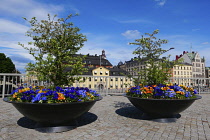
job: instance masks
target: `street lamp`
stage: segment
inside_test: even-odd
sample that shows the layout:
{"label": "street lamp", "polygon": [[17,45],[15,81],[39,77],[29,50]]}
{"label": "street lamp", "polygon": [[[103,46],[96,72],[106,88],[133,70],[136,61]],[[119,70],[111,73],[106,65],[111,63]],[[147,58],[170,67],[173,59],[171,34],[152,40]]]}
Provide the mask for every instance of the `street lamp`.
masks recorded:
{"label": "street lamp", "polygon": [[173,46],[172,48],[168,49],[170,50],[175,49]]}

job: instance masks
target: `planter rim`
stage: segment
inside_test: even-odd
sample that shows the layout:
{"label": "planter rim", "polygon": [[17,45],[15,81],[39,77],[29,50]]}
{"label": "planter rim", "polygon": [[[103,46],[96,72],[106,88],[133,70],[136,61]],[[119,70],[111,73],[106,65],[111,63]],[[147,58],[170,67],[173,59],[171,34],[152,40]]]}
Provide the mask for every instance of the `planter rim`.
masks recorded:
{"label": "planter rim", "polygon": [[159,100],[165,101],[169,101],[180,100],[178,101],[185,100],[195,100],[200,99],[203,97],[199,95],[196,95],[197,98],[193,98],[179,99],[158,99],[146,98],[142,98],[129,96],[125,94],[124,95],[124,96],[130,98],[134,98],[144,100],[157,100],[161,101]]}
{"label": "planter rim", "polygon": [[102,95],[101,97],[100,95],[99,98],[95,100],[86,101],[82,102],[73,102],[59,103],[35,103],[21,102],[9,101],[8,97],[3,98],[3,101],[10,103],[21,104],[28,104],[32,105],[30,104],[37,105],[57,105],[72,104],[80,104],[89,102],[93,102],[98,101],[103,99]]}

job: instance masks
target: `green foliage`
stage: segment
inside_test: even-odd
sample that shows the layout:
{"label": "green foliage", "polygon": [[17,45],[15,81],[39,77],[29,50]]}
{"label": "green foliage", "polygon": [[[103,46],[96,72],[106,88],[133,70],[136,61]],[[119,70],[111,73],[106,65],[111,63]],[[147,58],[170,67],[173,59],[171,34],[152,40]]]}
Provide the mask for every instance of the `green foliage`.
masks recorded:
{"label": "green foliage", "polygon": [[0,73],[14,73],[16,69],[14,64],[10,58],[9,57],[5,57],[7,56],[3,53],[0,53]]}
{"label": "green foliage", "polygon": [[[77,27],[75,27],[73,23],[68,21],[75,16],[71,14],[65,18],[57,18],[56,14],[51,20],[51,16],[48,13],[48,19],[39,21],[34,17],[30,20],[24,19],[30,23],[31,29],[25,35],[31,37],[33,41],[28,42],[28,46],[32,47],[27,47],[23,44],[19,43],[22,47],[29,51],[29,52],[35,59],[37,63],[29,63],[26,69],[31,73],[35,74],[39,80],[48,80],[54,83],[55,86],[72,85],[75,81],[81,79],[78,77],[74,77],[74,75],[80,75],[86,70],[83,66],[82,60],[85,59],[80,55],[75,55],[83,46],[85,41],[87,41],[86,36],[78,32],[81,30]],[[67,68],[70,68],[70,71],[66,71]]]}
{"label": "green foliage", "polygon": [[162,44],[166,44],[168,41],[164,39],[157,39],[154,35],[158,34],[159,30],[155,30],[152,34],[146,33],[147,37],[142,36],[142,38],[138,39],[136,39],[134,43],[129,43],[134,45],[138,45],[140,47],[137,47],[133,53],[134,54],[139,56],[135,59],[146,66],[145,67],[141,69],[135,69],[133,70],[138,72],[138,76],[134,78],[134,81],[136,85],[142,84],[143,85],[150,85],[165,84],[167,81],[171,76],[171,71],[174,65],[178,63],[179,62],[171,61],[169,60],[170,56],[166,57],[161,57],[161,55],[174,48],[170,48],[169,50],[162,49],[161,46]]}

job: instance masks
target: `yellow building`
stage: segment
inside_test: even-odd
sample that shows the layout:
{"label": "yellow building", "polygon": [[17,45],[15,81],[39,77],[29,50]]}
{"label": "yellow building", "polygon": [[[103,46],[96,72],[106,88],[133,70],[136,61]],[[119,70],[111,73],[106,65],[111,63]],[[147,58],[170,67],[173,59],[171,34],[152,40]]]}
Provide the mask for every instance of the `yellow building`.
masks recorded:
{"label": "yellow building", "polygon": [[193,77],[192,72],[192,65],[187,63],[183,63],[180,65],[175,65],[173,68],[173,81],[172,81],[173,83],[182,84],[186,86],[191,85],[192,82],[190,78],[192,78]]}
{"label": "yellow building", "polygon": [[117,67],[109,68],[105,68],[101,66],[100,67],[94,68],[90,68],[88,72],[86,72],[90,74],[85,75],[81,75],[82,78],[83,76],[82,80],[78,81],[73,84],[73,86],[77,87],[86,87],[94,89],[122,89],[126,88],[131,85],[132,85],[132,79],[128,78],[124,75],[127,73],[123,70]]}

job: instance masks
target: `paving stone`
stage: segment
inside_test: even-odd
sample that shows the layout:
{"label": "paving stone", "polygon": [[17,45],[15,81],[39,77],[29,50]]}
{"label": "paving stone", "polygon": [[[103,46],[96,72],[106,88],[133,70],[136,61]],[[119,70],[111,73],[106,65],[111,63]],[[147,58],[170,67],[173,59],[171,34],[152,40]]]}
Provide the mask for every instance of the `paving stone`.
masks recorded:
{"label": "paving stone", "polygon": [[[201,99],[196,101],[187,109],[181,113],[180,112],[181,117],[176,122],[172,123],[161,123],[145,120],[140,119],[141,112],[132,105],[128,100],[128,99],[122,96],[106,96],[100,101],[95,104],[89,112],[93,115],[91,115],[86,113],[80,118],[78,123],[79,125],[77,128],[66,132],[58,133],[40,133],[34,129],[34,123],[20,114],[11,104],[5,102],[4,103],[0,97],[0,140],[9,140],[13,139],[18,140],[39,140],[43,139],[48,140],[93,140],[138,140],[172,140],[176,139],[181,140],[210,140],[210,94],[203,94]],[[97,119],[89,123],[88,124],[89,120],[93,120],[94,115]]]}

